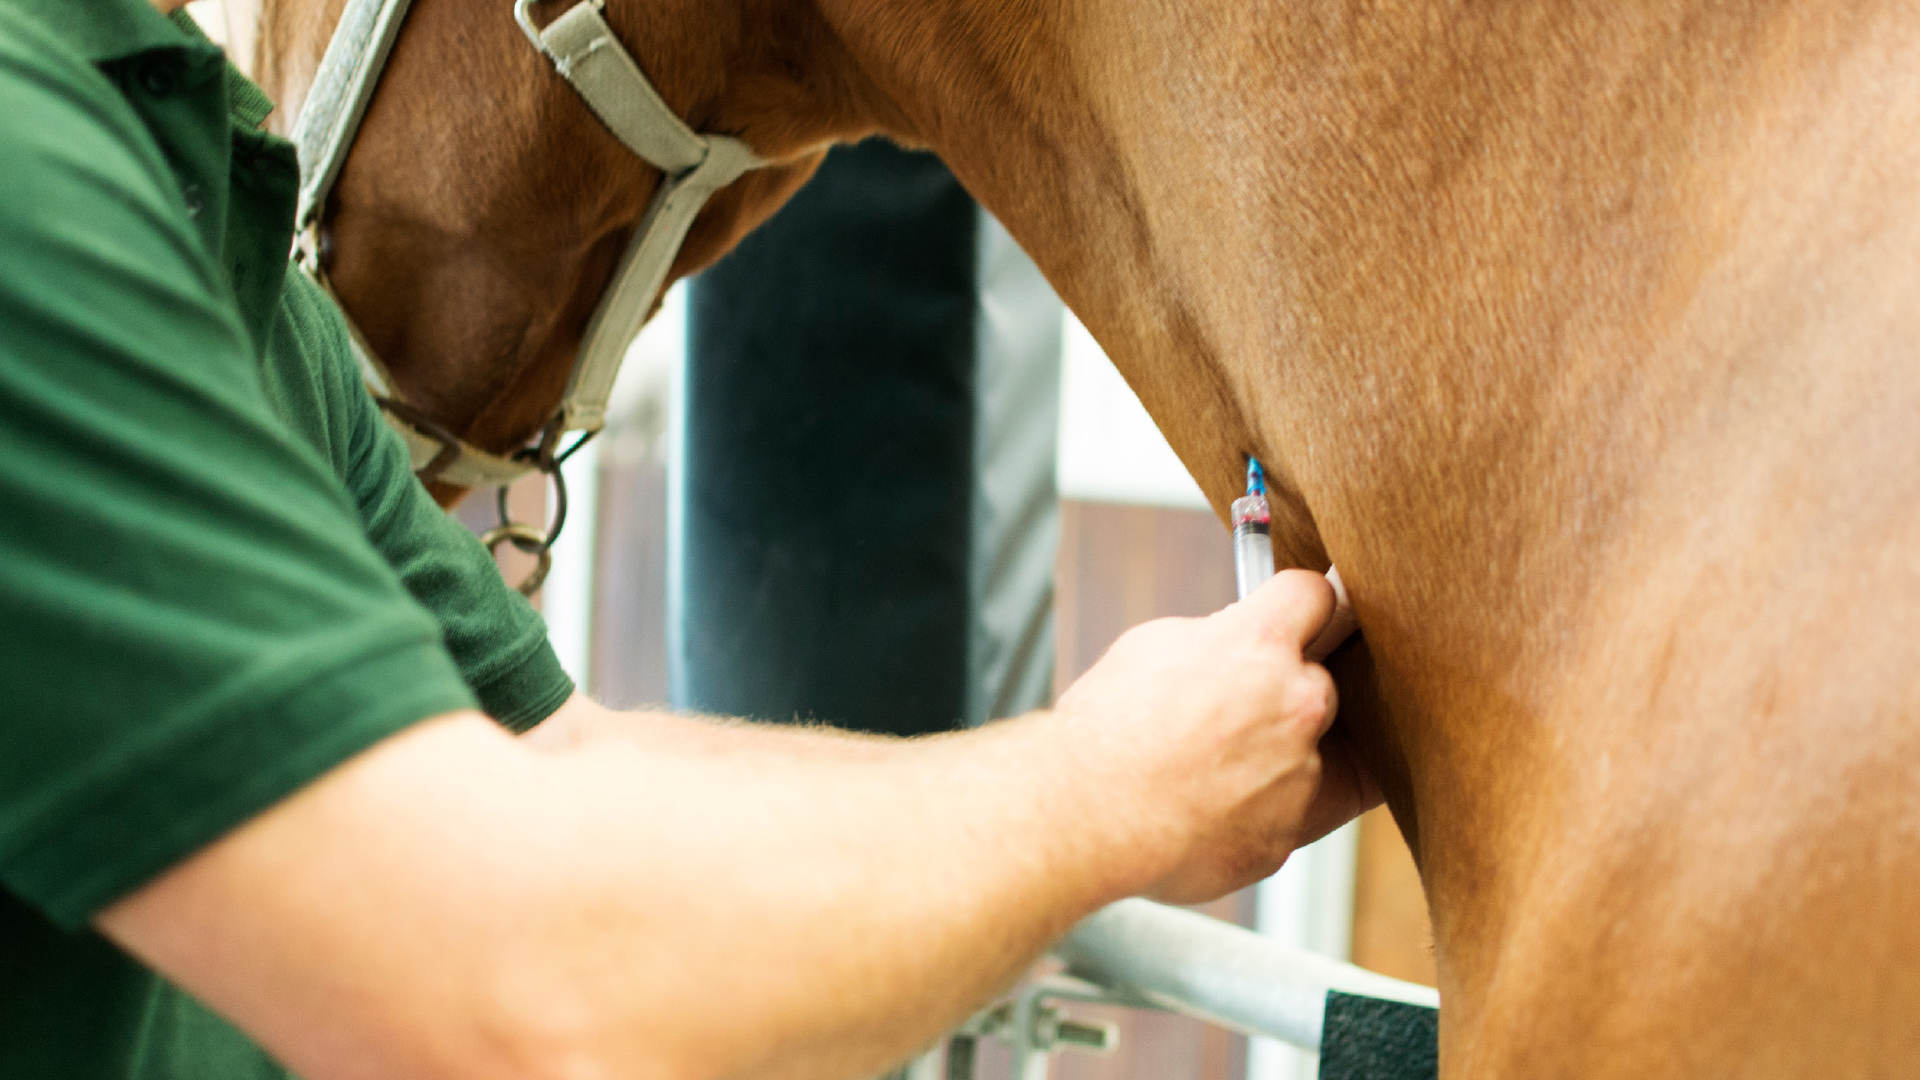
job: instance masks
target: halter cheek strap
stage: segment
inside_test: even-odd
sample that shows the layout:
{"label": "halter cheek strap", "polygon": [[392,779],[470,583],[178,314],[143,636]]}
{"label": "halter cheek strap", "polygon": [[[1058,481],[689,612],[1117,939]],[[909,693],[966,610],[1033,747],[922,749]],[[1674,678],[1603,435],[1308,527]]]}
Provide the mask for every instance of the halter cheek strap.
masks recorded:
{"label": "halter cheek strap", "polygon": [[[604,424],[608,400],[624,355],[649,314],[691,226],[710,196],[745,173],[768,164],[737,138],[697,134],[673,113],[601,16],[601,0],[581,1],[543,30],[532,21],[533,0],[515,0],[514,17],[532,41],[622,144],[663,174],[659,186],[591,320],[560,405],[537,454],[495,455],[454,437],[400,398],[385,367],[356,329],[351,333],[357,361],[389,424],[407,440],[414,469],[423,477],[465,487],[504,484],[550,464],[558,437],[566,431],[597,432]],[[349,0],[293,134],[303,170],[296,220],[296,262],[331,294],[319,249],[318,229],[331,193],[412,0]]]}

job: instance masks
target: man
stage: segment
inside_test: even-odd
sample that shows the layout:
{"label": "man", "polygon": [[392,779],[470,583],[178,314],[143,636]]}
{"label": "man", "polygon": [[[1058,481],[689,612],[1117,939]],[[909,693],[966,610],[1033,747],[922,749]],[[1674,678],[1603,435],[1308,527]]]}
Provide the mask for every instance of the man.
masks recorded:
{"label": "man", "polygon": [[1155,623],[1129,634],[1053,711],[959,735],[904,742],[604,710],[572,691],[529,608],[501,585],[483,551],[426,498],[356,380],[337,311],[284,265],[296,171],[289,147],[255,130],[270,106],[163,0],[0,0],[0,684],[0,1076],[302,1077],[853,1076],[889,1066],[982,1003],[1082,915],[1126,895],[1207,899],[1265,875],[1294,847],[1355,814],[1371,796],[1349,768],[1322,768],[1315,746],[1331,716],[1331,681],[1299,654],[1327,618],[1331,597],[1317,575],[1286,573],[1253,598],[1209,619]]}

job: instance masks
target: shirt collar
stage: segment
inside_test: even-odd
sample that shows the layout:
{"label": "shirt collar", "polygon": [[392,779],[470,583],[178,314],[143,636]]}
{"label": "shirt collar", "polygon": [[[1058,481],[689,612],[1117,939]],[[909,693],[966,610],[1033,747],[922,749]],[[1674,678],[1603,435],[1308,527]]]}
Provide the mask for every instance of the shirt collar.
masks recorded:
{"label": "shirt collar", "polygon": [[229,94],[229,111],[235,122],[241,126],[250,130],[258,128],[276,108],[274,101],[259,87],[229,62],[226,71]]}
{"label": "shirt collar", "polygon": [[[237,125],[247,129],[257,129],[275,109],[275,104],[265,92],[242,73],[229,61],[225,66],[230,115]],[[196,45],[214,47],[197,22],[182,8],[171,15],[170,19],[184,37]]]}

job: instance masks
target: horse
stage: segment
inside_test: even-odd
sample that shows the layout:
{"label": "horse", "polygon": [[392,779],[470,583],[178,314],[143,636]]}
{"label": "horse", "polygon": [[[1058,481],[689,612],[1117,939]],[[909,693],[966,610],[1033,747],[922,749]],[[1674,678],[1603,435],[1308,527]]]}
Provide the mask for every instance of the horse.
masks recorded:
{"label": "horse", "polygon": [[[1278,562],[1343,572],[1364,636],[1331,659],[1343,703],[1337,733],[1378,783],[1415,854],[1434,917],[1443,1076],[1888,1076],[1920,1062],[1920,757],[1920,302],[1919,13],[1897,0],[1510,0],[1334,0],[1052,0],[609,0],[605,15],[675,112],[698,130],[735,134],[773,164],[722,190],[696,222],[672,276],[707,265],[788,198],[832,144],[878,135],[935,151],[1018,239],[1111,356],[1223,517],[1251,454],[1267,465]],[[334,194],[325,246],[337,294],[412,402],[476,445],[504,451],[532,437],[552,412],[591,308],[660,176],[625,151],[523,38],[506,5],[417,0]],[[294,113],[342,3],[271,1],[261,21],[262,81]]]}

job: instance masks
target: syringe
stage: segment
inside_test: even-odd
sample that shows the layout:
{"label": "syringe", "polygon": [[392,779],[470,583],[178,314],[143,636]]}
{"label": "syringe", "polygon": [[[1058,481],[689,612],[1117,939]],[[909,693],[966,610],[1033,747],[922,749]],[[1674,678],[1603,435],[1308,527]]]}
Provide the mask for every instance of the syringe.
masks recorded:
{"label": "syringe", "polygon": [[[1247,471],[1247,493],[1230,506],[1238,596],[1243,599],[1274,575],[1270,508],[1265,496],[1266,489],[1264,473],[1257,459],[1249,456]],[[1326,576],[1334,591],[1335,608],[1325,627],[1302,654],[1310,662],[1323,661],[1358,628],[1346,589],[1336,566],[1328,570]]]}
{"label": "syringe", "polygon": [[1274,574],[1270,508],[1265,497],[1264,473],[1257,459],[1249,457],[1247,467],[1247,493],[1232,504],[1230,511],[1238,595],[1243,599]]}

